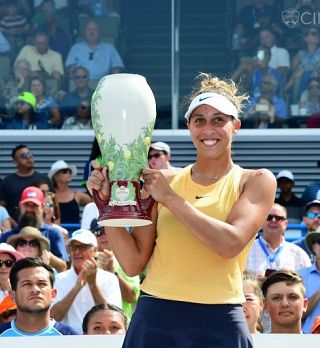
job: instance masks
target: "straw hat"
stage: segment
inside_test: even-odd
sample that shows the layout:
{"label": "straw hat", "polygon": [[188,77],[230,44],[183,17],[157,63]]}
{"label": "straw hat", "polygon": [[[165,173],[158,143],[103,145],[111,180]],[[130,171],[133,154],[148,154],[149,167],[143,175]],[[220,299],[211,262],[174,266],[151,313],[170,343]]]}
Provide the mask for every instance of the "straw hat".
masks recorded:
{"label": "straw hat", "polygon": [[15,247],[17,246],[17,241],[25,237],[31,237],[35,239],[39,240],[40,246],[40,252],[42,253],[43,250],[50,250],[50,241],[45,237],[44,237],[38,229],[34,227],[29,226],[25,226],[27,227],[22,228],[19,233],[12,235],[7,239],[7,243]]}

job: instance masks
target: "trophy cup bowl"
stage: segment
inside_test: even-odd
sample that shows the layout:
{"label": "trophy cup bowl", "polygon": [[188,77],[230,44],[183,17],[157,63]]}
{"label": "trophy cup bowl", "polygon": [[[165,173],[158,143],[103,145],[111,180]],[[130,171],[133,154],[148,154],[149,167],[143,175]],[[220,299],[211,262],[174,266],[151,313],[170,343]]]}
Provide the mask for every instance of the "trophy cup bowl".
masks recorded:
{"label": "trophy cup bowl", "polygon": [[93,197],[100,214],[98,221],[98,225],[114,227],[144,226],[152,223],[150,215],[154,201],[151,196],[145,199],[140,198],[140,177],[142,169],[148,167],[148,152],[156,118],[156,105],[154,96],[151,89],[143,76],[135,74],[113,74],[104,77],[100,80],[92,97],[91,109],[93,129],[101,151],[102,159],[102,166],[108,168],[108,172],[110,184],[110,198],[106,201],[102,201],[94,189]]}

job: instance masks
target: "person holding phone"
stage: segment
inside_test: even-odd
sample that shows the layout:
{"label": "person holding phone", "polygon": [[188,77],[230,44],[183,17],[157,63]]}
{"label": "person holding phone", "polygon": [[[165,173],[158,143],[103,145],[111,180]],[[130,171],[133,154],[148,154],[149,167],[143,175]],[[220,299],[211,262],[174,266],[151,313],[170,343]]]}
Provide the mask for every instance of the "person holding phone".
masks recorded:
{"label": "person holding phone", "polygon": [[250,103],[247,108],[247,118],[244,119],[243,126],[245,128],[278,128],[283,126],[286,121],[288,117],[288,112],[286,102],[280,97],[275,94],[278,88],[277,80],[271,74],[267,74],[262,77],[260,88],[260,94],[252,99]]}
{"label": "person holding phone", "polygon": [[[267,215],[275,196],[276,179],[268,169],[248,170],[233,163],[231,147],[233,138],[242,125],[238,115],[247,96],[239,94],[235,83],[202,73],[198,77],[198,84],[188,99],[188,107],[185,117],[188,129],[197,152],[196,162],[179,171],[157,170],[149,168],[143,169],[144,191],[155,199],[152,215],[152,224],[141,227],[133,227],[130,233],[124,228],[118,227],[107,228],[112,251],[128,276],[138,275],[148,263],[147,275],[142,284],[140,297],[122,347],[148,348],[199,346],[206,348],[214,346],[225,347],[252,347],[252,342],[241,304],[245,302],[242,283],[242,275],[248,250],[257,232]],[[87,185],[89,191],[96,190],[101,200],[107,200],[110,194],[107,169],[97,165],[88,180]]]}

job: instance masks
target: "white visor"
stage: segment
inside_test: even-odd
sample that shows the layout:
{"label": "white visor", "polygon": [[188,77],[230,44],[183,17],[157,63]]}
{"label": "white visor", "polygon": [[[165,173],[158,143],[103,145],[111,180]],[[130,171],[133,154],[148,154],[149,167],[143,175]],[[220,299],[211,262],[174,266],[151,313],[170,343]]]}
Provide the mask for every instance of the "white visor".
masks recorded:
{"label": "white visor", "polygon": [[237,119],[238,119],[238,113],[237,109],[233,103],[223,95],[216,93],[207,92],[199,95],[194,98],[189,106],[188,110],[185,114],[185,118],[189,121],[189,119],[192,113],[198,106],[203,105],[208,105],[213,107],[223,113],[223,114],[232,116]]}

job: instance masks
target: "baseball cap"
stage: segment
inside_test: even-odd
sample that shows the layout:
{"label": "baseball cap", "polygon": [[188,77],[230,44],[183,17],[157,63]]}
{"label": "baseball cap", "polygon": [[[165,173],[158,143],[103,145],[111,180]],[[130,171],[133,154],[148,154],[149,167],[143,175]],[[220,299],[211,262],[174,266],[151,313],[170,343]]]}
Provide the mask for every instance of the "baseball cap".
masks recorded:
{"label": "baseball cap", "polygon": [[294,181],[294,176],[292,172],[288,170],[283,170],[279,172],[276,178],[277,180],[281,178],[286,178],[292,181]]}
{"label": "baseball cap", "polygon": [[71,238],[67,241],[67,245],[68,245],[73,241],[77,241],[83,244],[90,245],[97,247],[97,242],[96,238],[93,233],[89,230],[83,229],[79,229],[75,231],[72,234]]}
{"label": "baseball cap", "polygon": [[207,105],[211,106],[215,108],[221,112],[226,115],[230,115],[237,119],[238,119],[238,112],[236,106],[226,97],[220,94],[211,92],[205,92],[195,97],[190,104],[188,109],[184,116],[188,122],[192,113],[195,109],[201,105]]}
{"label": "baseball cap", "polygon": [[31,92],[23,91],[17,98],[17,100],[19,100],[23,101],[27,103],[31,106],[32,106],[35,111],[36,109],[36,98]]}
{"label": "baseball cap", "polygon": [[171,152],[171,150],[168,144],[163,142],[155,142],[150,145],[150,149],[158,150],[159,151],[163,151],[167,153],[168,154],[172,153]]}
{"label": "baseball cap", "polygon": [[38,205],[39,206],[43,205],[44,201],[44,196],[42,192],[39,188],[33,186],[29,186],[24,189],[21,195],[20,202],[20,203],[31,202],[32,202]]}
{"label": "baseball cap", "polygon": [[311,206],[315,205],[319,205],[320,207],[320,200],[316,199],[315,200],[308,202],[305,207],[305,213]]}

